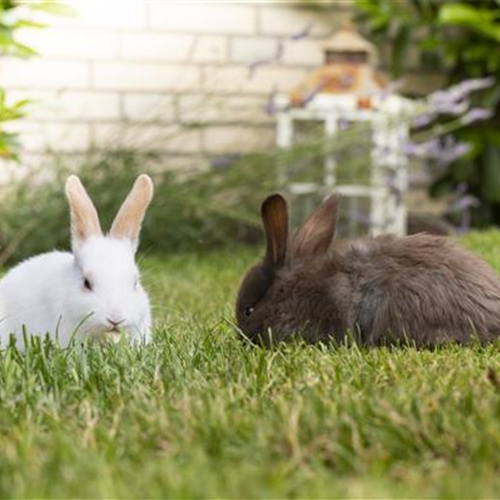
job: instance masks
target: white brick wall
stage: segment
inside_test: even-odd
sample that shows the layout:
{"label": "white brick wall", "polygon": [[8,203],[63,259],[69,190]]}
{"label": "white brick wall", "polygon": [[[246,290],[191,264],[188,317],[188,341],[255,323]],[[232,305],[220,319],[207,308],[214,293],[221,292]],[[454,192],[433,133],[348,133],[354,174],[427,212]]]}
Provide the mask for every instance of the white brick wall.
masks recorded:
{"label": "white brick wall", "polygon": [[196,36],[194,47],[192,51],[192,61],[195,63],[223,63],[227,61],[228,57],[227,55],[228,51],[229,41],[227,37],[221,36],[201,36]]}
{"label": "white brick wall", "polygon": [[193,48],[195,41],[195,37],[191,35],[177,35],[161,33],[146,33],[129,32],[121,34],[121,54],[124,59],[132,60],[159,61],[169,61],[178,62],[188,60],[190,54]]}
{"label": "white brick wall", "polygon": [[46,30],[24,29],[19,35],[19,41],[35,48],[42,58],[63,58],[93,60],[98,59],[104,59],[109,60],[118,57],[118,35],[114,32],[102,29],[96,29],[91,31],[83,28],[62,28],[52,27]]}
{"label": "white brick wall", "polygon": [[116,91],[139,90],[149,90],[167,92],[197,89],[200,84],[200,68],[188,65],[167,65],[159,63],[140,63],[125,61],[121,62],[106,62],[98,61],[93,64],[92,71],[92,86],[96,89],[112,89]]}
{"label": "white brick wall", "polygon": [[61,90],[68,89],[86,89],[90,87],[89,68],[88,61],[37,59],[28,61],[22,60],[4,58],[0,60],[0,86],[9,89],[28,89],[32,90],[47,89]]}
{"label": "white brick wall", "polygon": [[167,0],[163,2],[148,3],[148,20],[150,27],[171,32],[182,32],[206,34],[254,34],[256,29],[257,10],[255,6],[244,4],[212,3],[200,3],[176,2]]}
{"label": "white brick wall", "polygon": [[264,111],[268,99],[264,96],[251,96],[247,95],[235,96],[222,95],[222,96],[202,94],[186,94],[178,97],[178,118],[180,122],[188,124],[193,123],[209,124],[226,123],[255,124],[273,124],[273,117]]}
{"label": "white brick wall", "polygon": [[279,49],[279,42],[278,38],[270,37],[262,37],[254,36],[252,37],[236,37],[232,39],[231,46],[231,60],[238,63],[243,63],[250,64],[257,61],[276,57]]}
{"label": "white brick wall", "polygon": [[257,128],[241,125],[236,126],[214,126],[206,128],[203,132],[203,145],[205,150],[210,153],[216,154],[242,154],[267,150],[274,145],[274,131],[270,128]]}
{"label": "white brick wall", "polygon": [[[90,147],[135,147],[141,149],[164,151],[166,160],[177,165],[205,165],[211,156],[267,149],[274,143],[274,121],[264,110],[272,90],[287,91],[301,81],[311,69],[321,62],[320,39],[329,34],[350,15],[347,2],[337,2],[324,9],[306,8],[297,4],[188,2],[168,0],[149,2],[142,0],[126,0],[118,4],[109,0],[72,2],[76,17],[54,17],[38,13],[38,18],[51,26],[42,30],[23,30],[19,39],[38,50],[40,57],[29,61],[0,58],[0,86],[10,91],[10,99],[31,97],[35,100],[29,117],[16,124],[27,158],[42,157],[46,149],[79,155]],[[308,35],[295,40],[297,34],[305,31]]]}
{"label": "white brick wall", "polygon": [[288,36],[297,32],[305,26],[310,26],[310,31],[312,36],[318,36],[322,37],[330,35],[335,29],[350,19],[352,14],[351,9],[350,2],[338,1],[336,8],[321,10],[308,9],[303,6],[298,6],[294,7],[289,4],[284,4],[279,6],[271,4],[262,9],[259,9],[259,20],[260,32],[265,35],[281,35]]}
{"label": "white brick wall", "polygon": [[131,125],[119,123],[97,124],[92,126],[92,142],[94,146],[113,149],[114,148],[141,149],[153,151],[160,151],[176,153],[186,153],[193,154],[199,151],[201,146],[200,130],[181,127],[176,125],[166,126],[151,124],[135,124]]}
{"label": "white brick wall", "polygon": [[173,94],[155,93],[127,93],[122,95],[123,109],[123,119],[133,122],[175,122],[177,117],[176,108],[176,102]]}

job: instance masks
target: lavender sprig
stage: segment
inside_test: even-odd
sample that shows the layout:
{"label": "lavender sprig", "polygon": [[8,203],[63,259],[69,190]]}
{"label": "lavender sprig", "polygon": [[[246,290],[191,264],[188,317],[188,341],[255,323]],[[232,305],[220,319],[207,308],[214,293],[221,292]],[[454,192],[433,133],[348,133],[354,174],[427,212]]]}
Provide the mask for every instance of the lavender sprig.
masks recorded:
{"label": "lavender sprig", "polygon": [[275,53],[271,56],[256,60],[249,64],[248,68],[249,70],[249,77],[252,78],[255,72],[259,67],[277,62],[278,62],[282,59],[284,51],[284,43],[282,39],[278,39],[276,44]]}
{"label": "lavender sprig", "polygon": [[313,21],[309,21],[302,29],[295,33],[290,36],[290,40],[295,41],[297,41],[307,37],[310,35],[312,30],[314,26],[314,22]]}
{"label": "lavender sprig", "polygon": [[493,110],[482,108],[472,108],[464,115],[459,119],[463,125],[468,125],[474,122],[484,120],[491,118],[494,114]]}
{"label": "lavender sprig", "polygon": [[[497,80],[493,77],[476,79],[469,79],[447,89],[434,92],[427,99],[426,111],[422,114],[415,117],[413,123],[413,127],[417,129],[425,127],[431,124],[440,115],[462,116],[469,109],[470,103],[468,98],[472,92],[492,86]],[[480,112],[476,111],[466,118],[466,124],[479,120],[489,118],[486,112],[488,110],[484,110]]]}

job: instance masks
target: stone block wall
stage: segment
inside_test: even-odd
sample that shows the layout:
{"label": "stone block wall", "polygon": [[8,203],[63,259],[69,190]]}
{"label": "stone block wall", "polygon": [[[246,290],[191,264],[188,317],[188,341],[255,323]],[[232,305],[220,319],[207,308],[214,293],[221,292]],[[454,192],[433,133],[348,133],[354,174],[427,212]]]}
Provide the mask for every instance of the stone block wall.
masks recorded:
{"label": "stone block wall", "polygon": [[306,8],[303,3],[206,2],[124,0],[85,1],[73,2],[75,17],[44,16],[49,28],[39,30],[27,29],[21,35],[21,41],[37,49],[41,56],[32,60],[0,59],[0,87],[5,87],[11,100],[26,98],[35,100],[29,116],[10,127],[20,133],[24,163],[40,162],[48,150],[75,156],[94,148],[100,149],[126,147],[160,152],[167,166],[203,168],[216,156],[264,150],[275,143],[274,120],[265,110],[271,94],[290,90],[322,61],[320,42],[352,17],[352,2],[337,1]]}

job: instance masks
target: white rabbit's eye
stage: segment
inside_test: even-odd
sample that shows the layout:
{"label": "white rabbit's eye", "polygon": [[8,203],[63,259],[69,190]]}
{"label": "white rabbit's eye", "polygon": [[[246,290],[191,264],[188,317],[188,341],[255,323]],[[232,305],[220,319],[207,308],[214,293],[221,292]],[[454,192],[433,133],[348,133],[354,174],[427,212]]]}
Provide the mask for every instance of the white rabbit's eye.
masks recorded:
{"label": "white rabbit's eye", "polygon": [[85,289],[92,291],[92,287],[93,289],[91,282],[86,278],[84,278],[83,284]]}
{"label": "white rabbit's eye", "polygon": [[251,316],[251,315],[254,311],[255,308],[252,306],[246,306],[244,309],[244,316],[247,317]]}

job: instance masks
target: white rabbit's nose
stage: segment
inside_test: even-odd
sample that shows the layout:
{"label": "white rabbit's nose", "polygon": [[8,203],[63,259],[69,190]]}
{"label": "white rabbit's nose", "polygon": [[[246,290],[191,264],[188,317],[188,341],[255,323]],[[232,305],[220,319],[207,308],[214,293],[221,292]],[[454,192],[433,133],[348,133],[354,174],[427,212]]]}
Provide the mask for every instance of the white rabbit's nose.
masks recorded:
{"label": "white rabbit's nose", "polygon": [[110,325],[114,328],[118,327],[121,324],[125,321],[125,319],[115,320],[117,319],[106,318],[106,319]]}

